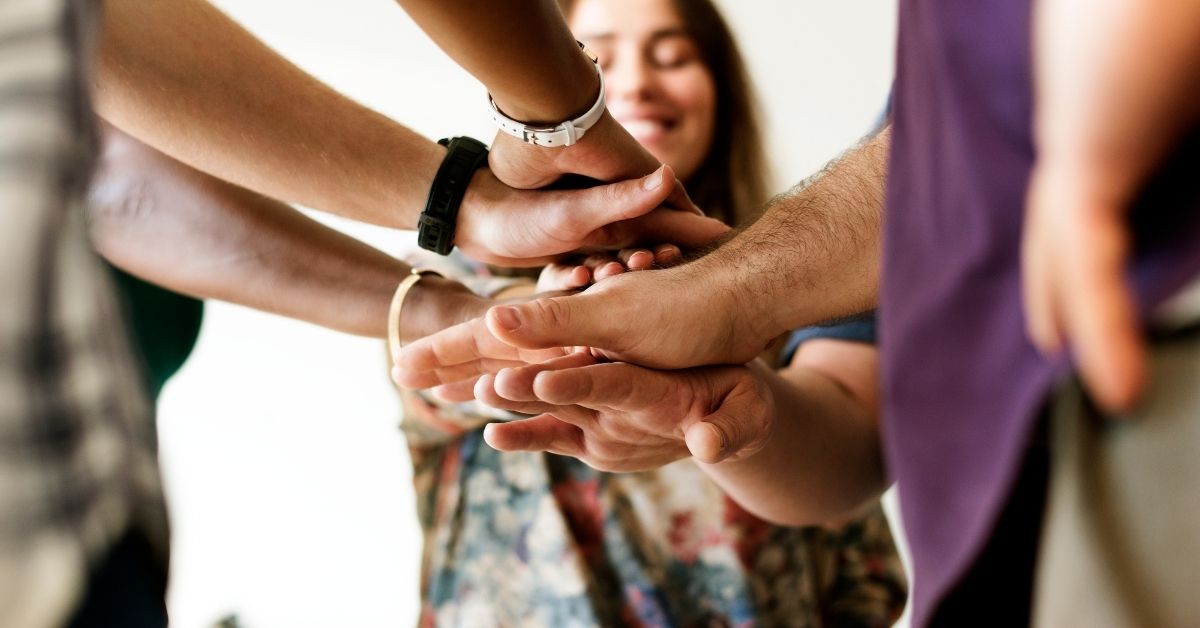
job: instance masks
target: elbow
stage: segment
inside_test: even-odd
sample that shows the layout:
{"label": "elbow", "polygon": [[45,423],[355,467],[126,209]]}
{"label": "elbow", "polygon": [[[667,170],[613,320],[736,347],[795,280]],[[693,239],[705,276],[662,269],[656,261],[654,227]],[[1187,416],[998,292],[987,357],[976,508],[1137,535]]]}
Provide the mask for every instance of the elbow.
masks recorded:
{"label": "elbow", "polygon": [[785,500],[779,503],[767,504],[741,500],[734,498],[738,505],[751,514],[773,525],[784,527],[803,527],[824,525],[844,521],[858,516],[875,506],[883,493],[882,489],[857,496],[842,496],[838,498],[806,503],[802,500]]}
{"label": "elbow", "polygon": [[102,159],[88,190],[87,204],[88,232],[93,246],[98,253],[112,264],[128,271],[145,249],[144,233],[145,226],[155,205],[151,197],[153,193],[147,181],[132,168],[121,167]]}

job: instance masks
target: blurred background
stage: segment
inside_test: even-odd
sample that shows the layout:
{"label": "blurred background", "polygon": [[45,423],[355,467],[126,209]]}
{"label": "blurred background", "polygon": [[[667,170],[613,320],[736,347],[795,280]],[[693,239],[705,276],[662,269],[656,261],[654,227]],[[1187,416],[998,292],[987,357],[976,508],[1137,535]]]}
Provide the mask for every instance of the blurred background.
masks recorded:
{"label": "blurred background", "polygon": [[[160,405],[161,455],[173,519],[173,551],[169,604],[173,626],[210,626],[231,615],[244,628],[413,625],[417,617],[420,532],[415,517],[407,452],[398,429],[398,402],[387,376],[383,344],[228,305],[210,301],[198,347],[182,372],[167,386]],[[896,3],[880,0],[770,2],[766,0],[718,0],[739,39],[762,102],[777,193],[814,172],[869,129],[885,105],[894,63]],[[276,0],[215,0],[216,4],[289,59],[340,91],[431,138],[467,134],[489,141],[494,135],[482,86],[447,59],[394,3],[383,0],[304,2]],[[320,219],[393,254],[413,247],[411,235],[317,215]]]}

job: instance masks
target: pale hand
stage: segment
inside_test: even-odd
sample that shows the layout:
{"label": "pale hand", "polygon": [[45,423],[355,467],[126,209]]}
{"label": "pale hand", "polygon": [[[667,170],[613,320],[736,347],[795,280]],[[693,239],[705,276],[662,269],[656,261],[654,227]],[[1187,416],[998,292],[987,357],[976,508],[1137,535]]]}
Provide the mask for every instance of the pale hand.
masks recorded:
{"label": "pale hand", "polygon": [[717,463],[750,455],[761,449],[771,434],[774,410],[769,388],[745,366],[709,367],[675,371],[658,371],[623,363],[598,363],[587,353],[576,353],[546,363],[504,370],[498,374],[481,377],[475,387],[476,398],[492,407],[538,415],[533,418],[489,425],[483,433],[488,444],[501,451],[543,451],[575,457],[601,471],[622,472],[653,469],[690,455],[704,463]]}

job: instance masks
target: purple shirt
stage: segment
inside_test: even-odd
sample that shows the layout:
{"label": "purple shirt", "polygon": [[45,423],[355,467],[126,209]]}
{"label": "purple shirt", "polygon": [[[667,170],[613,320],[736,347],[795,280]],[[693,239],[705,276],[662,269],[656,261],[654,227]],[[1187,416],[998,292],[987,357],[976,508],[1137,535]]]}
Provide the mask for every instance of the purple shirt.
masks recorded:
{"label": "purple shirt", "polygon": [[[1066,368],[1041,359],[1026,339],[1020,298],[1018,253],[1026,185],[1035,154],[1031,134],[1030,6],[1028,0],[904,0],[901,5],[892,153],[890,162],[880,323],[885,402],[885,450],[891,474],[898,481],[903,515],[914,558],[914,626],[926,625],[938,601],[963,574],[982,547],[1015,478],[1033,424],[1055,382],[1066,374]],[[1132,213],[1137,254],[1132,270],[1144,310],[1160,302],[1200,270],[1200,186],[1193,175],[1200,160],[1200,135],[1194,133],[1180,148]]]}

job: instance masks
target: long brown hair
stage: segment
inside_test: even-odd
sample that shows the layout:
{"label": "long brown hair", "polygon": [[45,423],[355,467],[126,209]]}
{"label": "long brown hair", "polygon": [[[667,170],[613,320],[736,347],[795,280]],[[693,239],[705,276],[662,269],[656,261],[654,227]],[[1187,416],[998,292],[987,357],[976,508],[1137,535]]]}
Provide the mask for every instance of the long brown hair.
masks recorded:
{"label": "long brown hair", "polygon": [[[733,225],[743,224],[756,216],[768,193],[767,162],[759,124],[759,114],[753,88],[742,57],[727,23],[711,0],[673,0],[674,8],[684,23],[685,30],[695,40],[703,62],[713,76],[716,89],[716,111],[713,141],[707,156],[685,184],[691,198],[711,215]],[[558,0],[559,7],[568,19],[579,0]]]}

